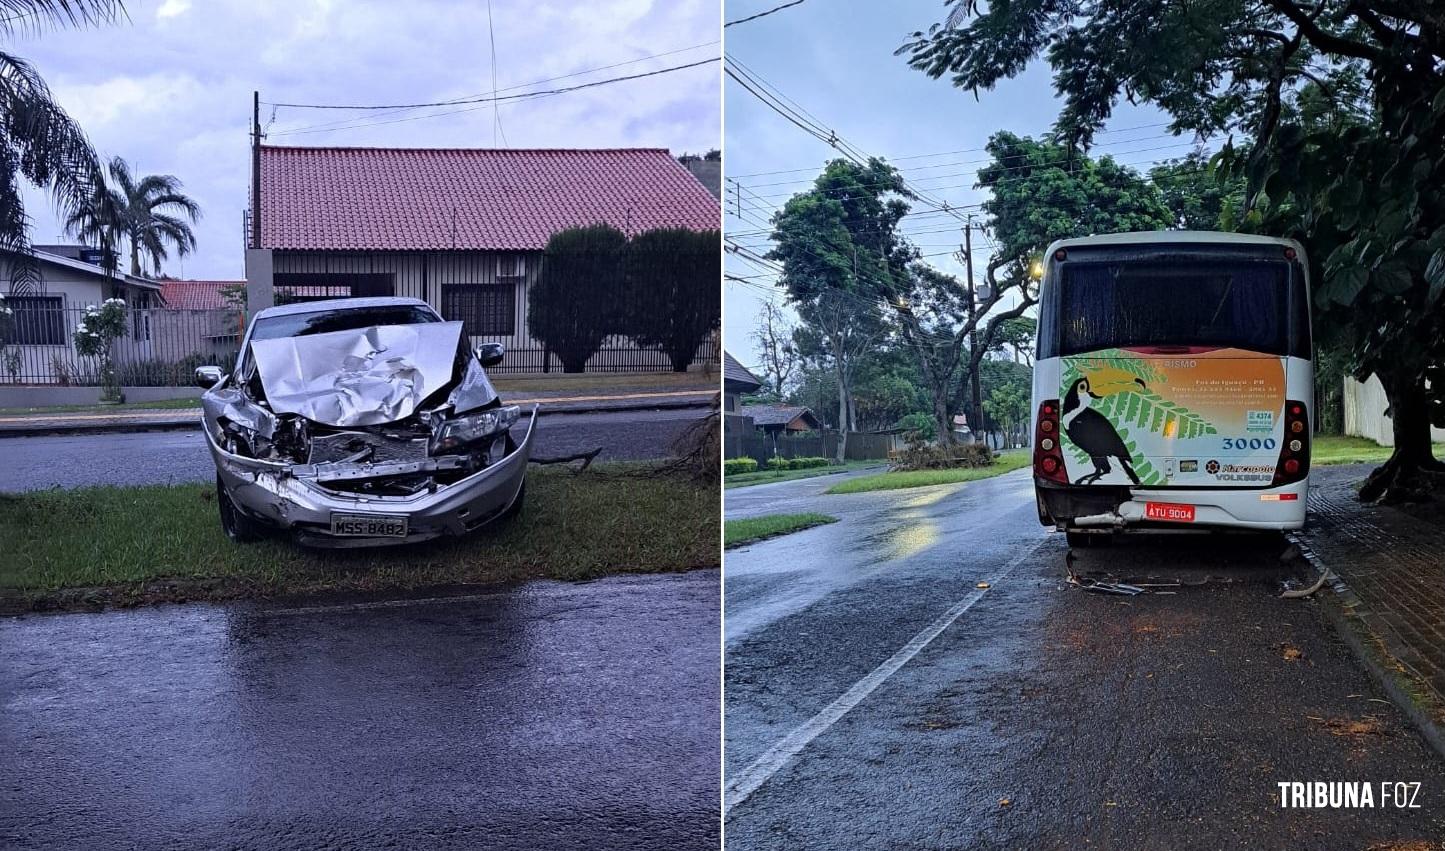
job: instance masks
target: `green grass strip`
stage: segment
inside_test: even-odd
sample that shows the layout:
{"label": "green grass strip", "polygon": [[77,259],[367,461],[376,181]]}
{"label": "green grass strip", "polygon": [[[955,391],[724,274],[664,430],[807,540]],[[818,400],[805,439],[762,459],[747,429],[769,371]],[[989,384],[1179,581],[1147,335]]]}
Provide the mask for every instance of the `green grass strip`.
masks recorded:
{"label": "green grass strip", "polygon": [[719,491],[715,482],[698,482],[684,476],[656,474],[641,465],[596,465],[580,475],[558,468],[529,470],[526,502],[520,515],[460,538],[369,550],[312,550],[278,538],[245,545],[232,544],[220,530],[213,485],[201,483],[163,486],[109,487],[0,494],[0,538],[5,556],[0,562],[0,595],[13,596],[71,588],[113,588],[160,580],[217,580],[221,586],[242,586],[263,593],[388,589],[546,577],[573,580],[620,572],[654,572],[718,566]]}
{"label": "green grass strip", "polygon": [[[1340,464],[1365,463],[1382,463],[1388,459],[1394,450],[1390,447],[1384,447],[1367,438],[1348,436],[1329,435],[1314,437],[1311,448],[1311,460],[1314,465],[1322,466]],[[1445,444],[1436,443],[1434,447],[1434,453],[1437,458],[1445,458]]]}
{"label": "green grass strip", "polygon": [[837,522],[838,518],[818,513],[801,513],[769,515],[724,521],[724,548],[732,548],[813,527]]}
{"label": "green grass strip", "polygon": [[824,467],[808,468],[797,470],[761,470],[724,476],[724,488],[731,489],[775,482],[809,478],[883,466],[887,463],[882,460],[869,460],[865,461],[851,461]]}
{"label": "green grass strip", "polygon": [[1025,450],[998,455],[993,464],[987,467],[910,471],[894,471],[851,479],[841,482],[828,489],[827,494],[846,494],[967,482],[996,476],[1029,466],[1032,458]]}

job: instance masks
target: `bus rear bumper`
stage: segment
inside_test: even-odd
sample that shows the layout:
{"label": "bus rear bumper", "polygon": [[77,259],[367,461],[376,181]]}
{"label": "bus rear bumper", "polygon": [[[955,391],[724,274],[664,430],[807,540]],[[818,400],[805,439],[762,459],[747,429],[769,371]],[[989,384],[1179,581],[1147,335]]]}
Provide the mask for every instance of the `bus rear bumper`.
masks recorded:
{"label": "bus rear bumper", "polygon": [[[1108,530],[1149,529],[1227,528],[1262,530],[1295,530],[1303,528],[1305,521],[1308,480],[1269,489],[1150,489],[1121,487],[1067,486],[1035,478],[1041,524],[1063,528]],[[1192,521],[1151,519],[1149,503],[1171,506],[1185,506],[1191,509]]]}

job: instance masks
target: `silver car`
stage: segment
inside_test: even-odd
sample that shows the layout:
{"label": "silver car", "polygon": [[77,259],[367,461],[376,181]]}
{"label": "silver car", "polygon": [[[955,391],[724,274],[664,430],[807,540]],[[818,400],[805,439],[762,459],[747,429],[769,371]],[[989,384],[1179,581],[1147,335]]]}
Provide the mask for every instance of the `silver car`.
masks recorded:
{"label": "silver car", "polygon": [[346,548],[401,543],[467,533],[520,509],[536,415],[533,407],[520,443],[510,433],[523,414],[517,406],[504,406],[483,369],[503,360],[503,346],[490,342],[470,351],[460,322],[446,322],[426,303],[416,299],[387,297],[328,300],[268,308],[255,314],[231,373],[213,365],[196,370],[197,384],[209,389],[202,397],[204,431],[217,468],[217,498],[223,530],[235,541],[252,540],[267,528],[290,532],[301,544]]}

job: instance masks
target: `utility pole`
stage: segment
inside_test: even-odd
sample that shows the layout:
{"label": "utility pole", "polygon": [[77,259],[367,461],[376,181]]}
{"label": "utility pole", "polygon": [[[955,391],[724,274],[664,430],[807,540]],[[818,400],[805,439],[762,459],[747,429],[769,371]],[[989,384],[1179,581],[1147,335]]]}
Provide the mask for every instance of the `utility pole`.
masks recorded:
{"label": "utility pole", "polygon": [[252,161],[251,229],[251,248],[257,249],[261,247],[260,233],[261,225],[260,194],[260,178],[261,156],[260,146],[261,138],[259,91],[253,91]]}
{"label": "utility pole", "polygon": [[[966,274],[968,282],[969,316],[971,324],[970,337],[970,361],[976,356],[979,342],[977,328],[977,303],[973,269],[971,243],[972,213],[967,216],[964,230],[965,242],[964,246]],[[971,371],[971,399],[970,428],[976,435],[983,424],[980,374],[981,360]]]}

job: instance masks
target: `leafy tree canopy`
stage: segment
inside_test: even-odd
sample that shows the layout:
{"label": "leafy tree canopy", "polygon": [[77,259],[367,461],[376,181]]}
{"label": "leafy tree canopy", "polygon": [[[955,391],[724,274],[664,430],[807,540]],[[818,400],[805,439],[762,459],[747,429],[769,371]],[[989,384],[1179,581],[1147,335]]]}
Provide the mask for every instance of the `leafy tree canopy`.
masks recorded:
{"label": "leafy tree canopy", "polygon": [[1438,156],[1445,133],[1445,20],[1436,4],[1383,0],[1222,0],[1215,2],[1104,0],[1084,6],[1061,0],[1017,0],[984,5],[977,0],[948,0],[949,18],[900,47],[914,68],[976,92],[1019,73],[1039,56],[1048,61],[1064,105],[1055,127],[1056,136],[1070,147],[1088,145],[1122,98],[1155,103],[1172,117],[1171,131],[1201,134],[1237,133],[1248,142],[1222,152],[1220,174],[1247,181],[1241,228],[1302,238],[1311,252],[1317,308],[1345,313],[1352,328],[1356,374],[1379,373],[1391,400],[1396,452],[1361,490],[1361,497],[1417,498],[1430,489],[1429,475],[1445,468],[1430,455],[1429,416],[1445,417],[1445,382],[1427,382],[1427,373],[1439,370],[1445,291],[1445,157]]}

